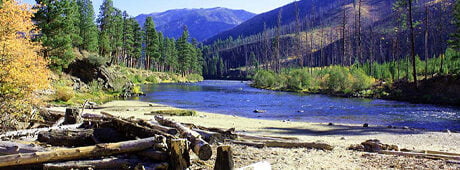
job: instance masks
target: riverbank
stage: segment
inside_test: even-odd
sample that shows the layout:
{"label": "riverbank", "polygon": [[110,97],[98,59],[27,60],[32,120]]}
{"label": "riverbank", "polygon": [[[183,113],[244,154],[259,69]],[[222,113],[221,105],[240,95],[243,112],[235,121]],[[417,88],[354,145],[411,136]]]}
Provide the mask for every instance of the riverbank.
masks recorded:
{"label": "riverbank", "polygon": [[[371,154],[362,152],[350,151],[345,148],[352,144],[358,144],[369,139],[378,139],[387,144],[394,144],[402,148],[418,150],[431,150],[449,152],[460,153],[460,133],[432,132],[428,131],[405,129],[396,129],[370,125],[370,128],[365,128],[361,125],[345,124],[336,124],[332,126],[327,126],[329,124],[265,120],[244,118],[240,117],[202,112],[198,112],[196,116],[167,116],[167,117],[183,123],[191,123],[208,127],[233,128],[238,132],[254,135],[259,135],[295,137],[303,141],[312,142],[321,141],[332,145],[335,147],[333,151],[323,151],[304,149],[265,148],[261,149],[237,145],[233,145],[235,161],[235,166],[240,167],[260,161],[267,161],[271,163],[274,169],[318,169],[322,168],[333,169],[373,169],[402,168],[425,169],[453,169],[460,168],[455,164],[449,164],[444,161]],[[153,119],[153,116],[144,115],[144,113],[150,113],[150,111],[172,109],[172,107],[158,104],[136,101],[112,101],[97,107],[100,109],[88,109],[84,112],[97,113],[105,111],[118,116],[127,117],[134,117],[144,119]],[[196,169],[201,168],[212,169],[215,155],[212,160],[204,162],[195,160],[193,168]],[[66,108],[54,108],[52,109],[62,110]]]}

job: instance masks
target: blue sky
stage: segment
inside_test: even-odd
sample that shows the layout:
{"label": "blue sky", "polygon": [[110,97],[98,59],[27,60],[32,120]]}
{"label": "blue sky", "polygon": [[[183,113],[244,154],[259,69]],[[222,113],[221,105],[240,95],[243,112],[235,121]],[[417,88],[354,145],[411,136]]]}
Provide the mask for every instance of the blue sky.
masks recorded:
{"label": "blue sky", "polygon": [[[273,9],[277,8],[289,3],[293,2],[295,0],[114,0],[114,6],[122,10],[126,10],[130,15],[135,16],[141,14],[145,14],[155,12],[161,12],[172,9],[193,8],[204,8],[223,7],[233,9],[243,9],[257,14],[269,11]],[[102,3],[103,0],[93,0],[93,3],[96,13],[98,13],[99,7]],[[31,4],[35,4],[35,0],[21,0],[23,2]]]}

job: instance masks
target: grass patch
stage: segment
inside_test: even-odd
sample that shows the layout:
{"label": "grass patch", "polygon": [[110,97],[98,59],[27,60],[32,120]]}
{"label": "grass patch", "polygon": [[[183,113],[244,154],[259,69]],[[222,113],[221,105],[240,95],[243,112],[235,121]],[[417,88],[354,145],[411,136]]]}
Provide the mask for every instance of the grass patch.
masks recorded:
{"label": "grass patch", "polygon": [[177,116],[196,116],[196,111],[192,110],[176,109],[172,109],[174,110],[163,110],[153,111],[150,113],[145,114],[147,115],[160,115]]}

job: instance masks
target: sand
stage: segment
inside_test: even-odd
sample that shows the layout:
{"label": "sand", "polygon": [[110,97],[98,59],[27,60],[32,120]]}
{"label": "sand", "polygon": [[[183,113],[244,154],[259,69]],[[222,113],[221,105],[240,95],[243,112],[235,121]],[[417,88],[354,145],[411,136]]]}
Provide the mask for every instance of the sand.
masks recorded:
{"label": "sand", "polygon": [[[430,150],[447,152],[460,153],[460,133],[434,132],[414,129],[392,128],[371,125],[366,129],[362,125],[344,124],[335,124],[331,126],[327,124],[253,119],[235,116],[201,112],[196,116],[165,116],[178,122],[189,123],[208,127],[235,128],[237,132],[255,135],[261,135],[295,137],[307,142],[324,142],[335,146],[334,151],[324,151],[300,148],[296,149],[266,148],[261,149],[236,145],[232,145],[234,153],[236,167],[242,167],[260,161],[268,161],[274,169],[386,169],[390,168],[431,169],[460,169],[460,165],[447,163],[442,160],[434,160],[383,155],[346,150],[352,144],[358,144],[369,139],[378,139],[383,143],[397,145],[401,148],[405,148],[413,150]],[[99,109],[88,109],[84,112],[97,113],[104,111],[119,116],[140,118],[149,120],[154,118],[143,114],[156,110],[171,109],[173,107],[157,104],[138,101],[113,101],[100,106]],[[193,169],[212,169],[214,160],[206,161],[194,160]],[[62,110],[65,108],[52,108],[58,110]]]}

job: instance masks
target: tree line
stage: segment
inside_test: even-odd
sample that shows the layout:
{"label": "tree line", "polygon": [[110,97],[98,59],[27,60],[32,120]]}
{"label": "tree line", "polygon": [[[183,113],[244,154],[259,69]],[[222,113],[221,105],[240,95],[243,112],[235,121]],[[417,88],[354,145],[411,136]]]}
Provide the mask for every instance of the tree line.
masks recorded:
{"label": "tree line", "polygon": [[197,42],[189,37],[187,28],[185,25],[182,36],[177,40],[163,36],[163,34],[155,29],[155,24],[152,18],[148,17],[143,27],[132,17],[125,11],[115,8],[112,0],[104,0],[100,8],[100,12],[96,18],[91,0],[68,0],[64,1],[56,0],[36,0],[38,5],[34,7],[37,11],[33,19],[40,30],[40,34],[34,38],[43,44],[44,48],[41,52],[43,56],[51,61],[50,68],[56,71],[60,71],[68,67],[69,64],[79,57],[90,57],[99,59],[99,61],[105,61],[109,64],[117,64],[135,68],[143,68],[148,70],[186,74],[196,73],[201,74],[202,56]]}

